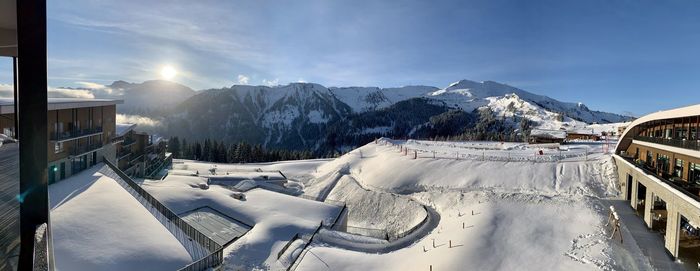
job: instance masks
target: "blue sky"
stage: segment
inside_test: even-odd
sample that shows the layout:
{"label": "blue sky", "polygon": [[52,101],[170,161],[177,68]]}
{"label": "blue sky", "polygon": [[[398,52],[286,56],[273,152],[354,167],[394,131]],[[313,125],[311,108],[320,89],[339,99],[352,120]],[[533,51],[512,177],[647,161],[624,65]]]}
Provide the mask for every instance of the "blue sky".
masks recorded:
{"label": "blue sky", "polygon": [[[338,1],[316,0],[281,1],[139,1],[131,0],[109,1],[64,0],[49,2],[49,85],[53,87],[107,84],[118,79],[135,82],[159,78],[159,70],[166,65],[174,66],[180,73],[174,80],[196,89],[217,88],[239,83],[258,84],[282,84],[299,81],[314,82],[329,86],[375,86],[386,87],[418,84],[442,87],[461,79],[498,81],[564,101],[583,102],[593,109],[619,113],[626,112],[641,114],[700,102],[700,2],[696,1],[545,1]],[[0,60],[0,84],[11,84],[11,62],[6,58]]]}

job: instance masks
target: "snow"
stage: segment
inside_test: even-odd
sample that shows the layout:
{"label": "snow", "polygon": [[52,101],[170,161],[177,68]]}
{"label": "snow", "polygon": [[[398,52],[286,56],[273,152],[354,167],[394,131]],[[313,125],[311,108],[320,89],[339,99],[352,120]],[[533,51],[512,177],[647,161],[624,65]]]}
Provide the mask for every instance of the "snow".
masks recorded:
{"label": "snow", "polygon": [[[332,186],[329,199],[336,195],[347,203],[351,214],[354,206],[362,206],[358,215],[350,215],[348,224],[361,223],[382,227],[373,221],[399,221],[410,226],[421,226],[416,211],[401,212],[414,205],[434,208],[439,214],[438,223],[432,228],[409,237],[408,245],[381,250],[392,245],[381,240],[334,231],[322,230],[300,262],[297,270],[429,270],[430,266],[435,270],[598,270],[638,269],[638,264],[624,260],[638,256],[639,251],[615,245],[608,239],[609,231],[604,226],[607,216],[607,209],[601,200],[617,195],[615,166],[610,156],[602,153],[599,147],[587,148],[595,158],[556,162],[480,160],[425,156],[416,159],[402,153],[389,142],[413,149],[446,153],[490,152],[489,157],[507,157],[525,151],[523,144],[492,142],[457,142],[391,141],[382,139],[378,144],[370,143],[334,160],[319,166],[306,186],[305,192],[318,193],[317,187],[325,185]],[[385,194],[402,200],[392,203],[376,194]],[[368,211],[363,208],[385,209],[380,211]],[[589,147],[574,145],[570,149]]]}
{"label": "snow", "polygon": [[128,123],[117,123],[116,126],[115,137],[118,137],[123,136],[128,132],[132,130],[136,127],[136,124]]}
{"label": "snow", "polygon": [[[186,176],[169,174],[163,181],[145,180],[142,187],[176,213],[184,213],[198,208],[207,207],[246,224],[253,226],[251,230],[230,245],[224,250],[225,270],[269,269],[273,270],[286,269],[285,264],[277,260],[277,254],[295,234],[312,234],[322,221],[328,224],[335,220],[340,211],[341,207],[334,205],[292,196],[259,188],[254,188],[243,193],[246,197],[242,201],[231,197],[235,192],[219,185],[212,185],[206,190],[191,187],[207,180],[205,176]],[[264,170],[289,169],[290,176],[300,171],[306,171],[311,166],[326,162],[322,160],[311,160],[298,163],[286,162],[239,165],[231,164],[216,164],[217,173],[228,171],[233,172],[237,169],[254,169],[263,168]],[[207,172],[214,164],[182,160],[175,161],[189,170],[198,169],[200,173]]]}
{"label": "snow", "polygon": [[99,165],[49,186],[51,217],[51,228],[56,266],[56,270],[137,270],[147,266],[151,270],[175,270],[190,264],[193,260],[181,243],[137,200],[113,179],[103,175],[99,170],[103,167]]}
{"label": "snow", "polygon": [[[224,250],[224,270],[282,270],[295,263],[296,270],[430,270],[484,270],[631,270],[650,269],[649,263],[630,260],[645,257],[635,243],[626,241],[624,247],[609,239],[610,231],[605,225],[608,213],[607,200],[618,195],[616,167],[602,143],[582,143],[546,148],[540,145],[498,142],[450,142],[411,140],[393,140],[383,138],[352,151],[338,158],[249,164],[219,164],[175,159],[173,169],[164,180],[144,180],[141,186],[176,213],[183,214],[199,208],[207,208],[253,227]],[[276,173],[288,179],[272,180],[260,176]],[[206,190],[195,187],[208,180],[210,184]],[[337,219],[346,205],[347,219]],[[233,180],[229,186],[223,185],[227,178]],[[239,199],[233,198],[234,194],[245,196]]]}
{"label": "snow", "polygon": [[558,130],[554,130],[536,129],[532,129],[530,132],[530,136],[534,136],[539,137],[557,139],[566,139],[567,135],[567,131]]}

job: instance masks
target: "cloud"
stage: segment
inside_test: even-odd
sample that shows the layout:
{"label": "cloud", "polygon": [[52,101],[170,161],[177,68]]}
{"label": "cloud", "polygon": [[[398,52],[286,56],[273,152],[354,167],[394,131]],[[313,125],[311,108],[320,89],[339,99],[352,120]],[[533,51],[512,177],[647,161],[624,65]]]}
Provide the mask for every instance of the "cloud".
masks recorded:
{"label": "cloud", "polygon": [[90,90],[82,89],[57,88],[49,88],[48,92],[48,96],[54,98],[79,98],[92,99],[96,97]]}
{"label": "cloud", "polygon": [[240,84],[247,85],[249,82],[250,77],[249,79],[249,77],[241,74],[240,73],[237,77],[238,79],[238,83]]}
{"label": "cloud", "polygon": [[276,78],[272,80],[263,79],[262,82],[264,85],[271,86],[275,86],[279,85],[279,78]]}
{"label": "cloud", "polygon": [[0,84],[0,91],[13,91],[13,85],[9,84]]}
{"label": "cloud", "polygon": [[297,83],[307,83],[307,81],[302,78],[299,78],[297,81]]}
{"label": "cloud", "polygon": [[155,119],[143,116],[137,115],[116,114],[116,122],[119,123],[128,123],[137,124],[137,126],[139,126],[143,128],[156,127],[161,125],[160,121]]}
{"label": "cloud", "polygon": [[101,84],[92,82],[78,81],[79,82],[74,82],[86,88],[95,89],[102,89],[106,88],[106,86]]}

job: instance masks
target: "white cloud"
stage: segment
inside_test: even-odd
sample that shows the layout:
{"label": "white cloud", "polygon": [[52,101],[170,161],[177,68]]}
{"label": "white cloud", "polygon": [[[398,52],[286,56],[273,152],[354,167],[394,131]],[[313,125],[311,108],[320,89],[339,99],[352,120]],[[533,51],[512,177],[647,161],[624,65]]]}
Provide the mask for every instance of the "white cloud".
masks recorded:
{"label": "white cloud", "polygon": [[49,97],[62,98],[83,98],[90,99],[95,98],[94,94],[91,91],[83,89],[79,89],[57,88],[49,88],[48,93]]}
{"label": "white cloud", "polygon": [[137,124],[137,126],[146,127],[155,127],[160,126],[160,121],[158,120],[143,116],[137,115],[116,114],[116,122],[119,123],[130,123]]}
{"label": "white cloud", "polygon": [[249,77],[245,76],[246,75],[239,74],[238,77],[238,83],[240,84],[247,85],[249,82]]}
{"label": "white cloud", "polygon": [[299,78],[297,81],[297,83],[307,83],[307,81],[302,78]]}
{"label": "white cloud", "polygon": [[276,78],[272,80],[263,79],[262,82],[264,85],[271,86],[275,86],[279,85],[279,78]]}
{"label": "white cloud", "polygon": [[0,91],[13,91],[13,85],[9,84],[0,84]]}
{"label": "white cloud", "polygon": [[74,82],[86,88],[95,89],[103,89],[107,87],[104,85],[92,82],[78,81],[79,82]]}

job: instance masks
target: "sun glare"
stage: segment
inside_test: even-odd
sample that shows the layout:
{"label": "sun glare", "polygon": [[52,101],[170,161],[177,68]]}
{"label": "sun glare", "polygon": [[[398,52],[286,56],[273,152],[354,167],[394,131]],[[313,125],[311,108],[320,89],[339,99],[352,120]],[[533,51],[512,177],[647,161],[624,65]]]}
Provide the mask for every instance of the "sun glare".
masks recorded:
{"label": "sun glare", "polygon": [[171,66],[166,66],[162,68],[160,74],[161,72],[161,77],[164,79],[169,80],[173,79],[177,74],[177,71]]}

